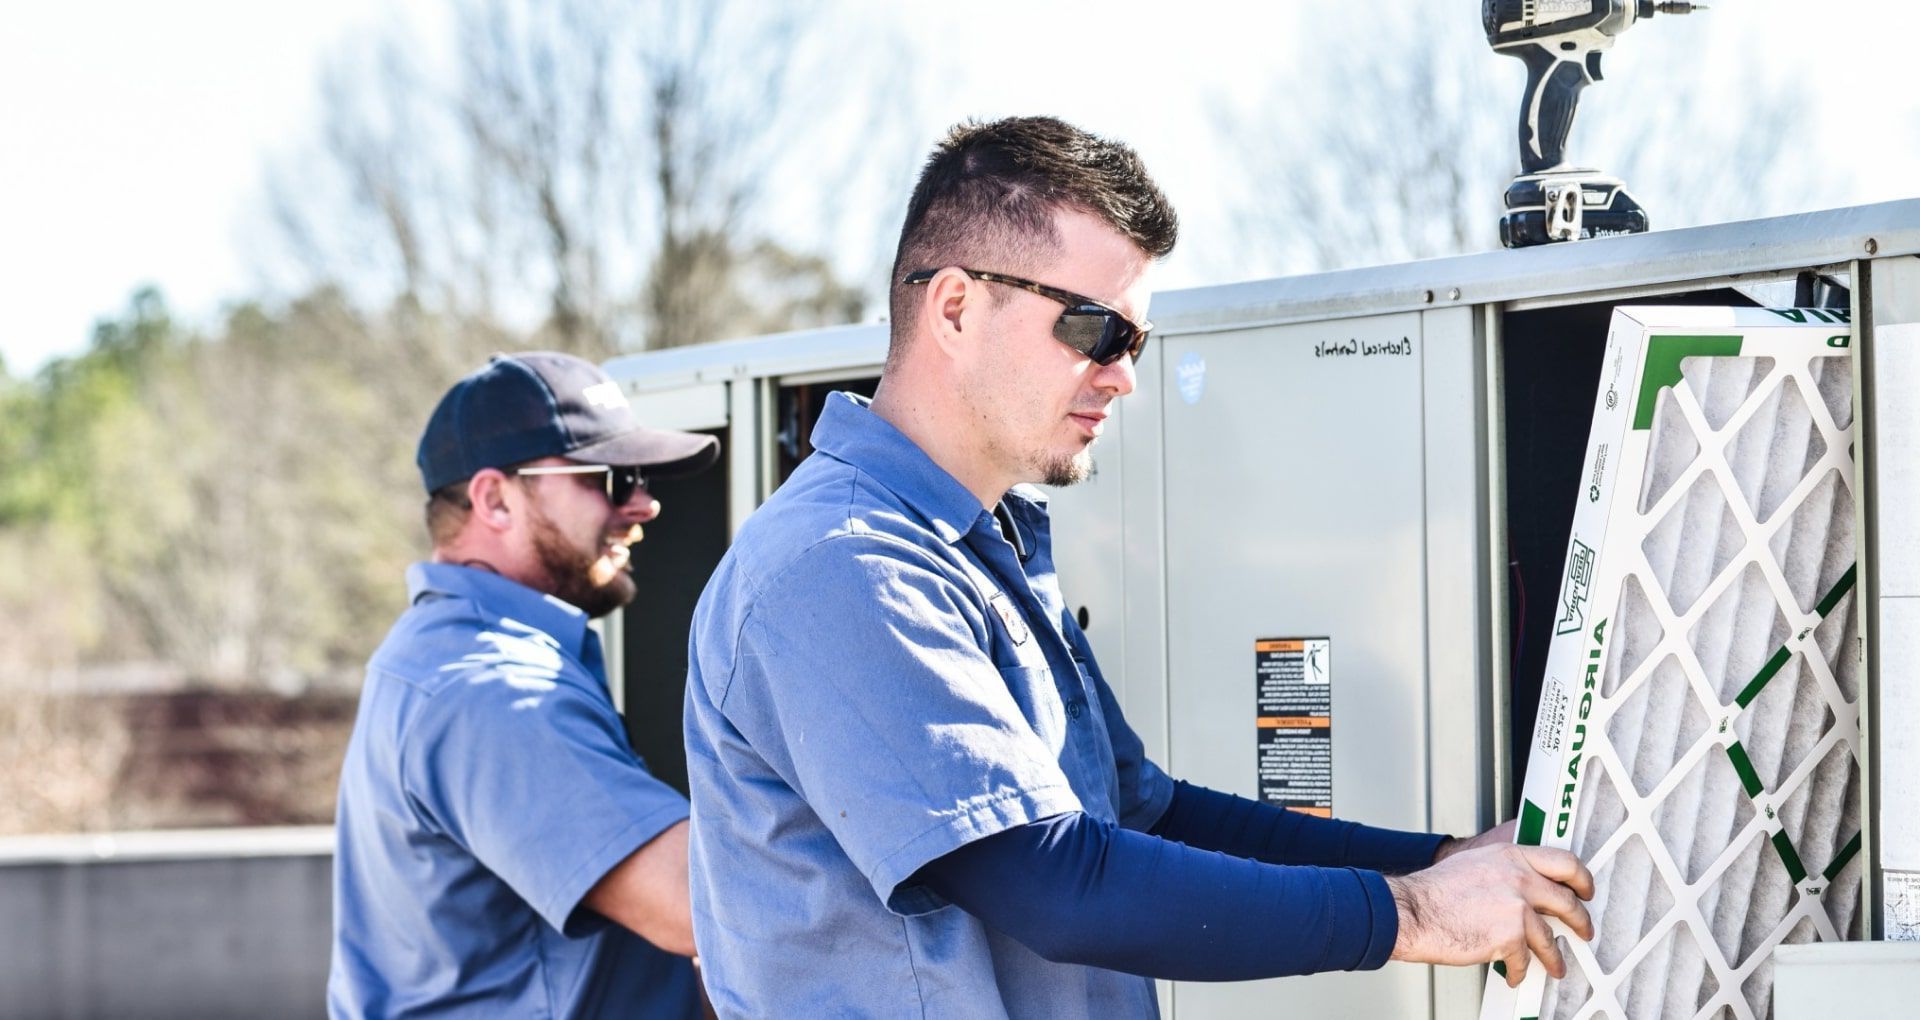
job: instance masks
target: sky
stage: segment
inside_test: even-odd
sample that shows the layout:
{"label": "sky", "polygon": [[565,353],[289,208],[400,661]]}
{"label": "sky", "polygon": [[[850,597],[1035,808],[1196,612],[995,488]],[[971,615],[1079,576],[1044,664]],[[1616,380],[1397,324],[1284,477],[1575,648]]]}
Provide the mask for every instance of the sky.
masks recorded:
{"label": "sky", "polygon": [[[72,0],[11,6],[0,35],[0,327],[0,356],[15,377],[85,347],[95,320],[120,312],[134,287],[154,283],[189,321],[211,323],[224,306],[268,288],[273,236],[264,219],[267,162],[286,158],[315,135],[317,77],[325,55],[356,45],[397,15],[431,26],[441,4],[340,0],[318,3],[277,0]],[[1302,9],[1335,0],[1066,3],[1053,0],[976,0],[963,10],[876,0],[848,0],[856,16],[890,18],[930,56],[921,62],[928,141],[960,117],[1048,111],[1135,145],[1178,206],[1203,222],[1220,208],[1220,168],[1210,147],[1209,101],[1259,96],[1267,71],[1314,42],[1296,37]],[[1920,195],[1916,148],[1902,140],[1920,135],[1905,43],[1920,30],[1920,7],[1900,0],[1849,0],[1812,11],[1802,0],[1720,0],[1705,14],[1636,27],[1616,47],[1612,73],[1656,73],[1661,61],[1694,59],[1714,36],[1753,40],[1730,55],[1723,45],[1712,59],[1752,61],[1815,98],[1825,123],[1806,158],[1848,163],[1856,179],[1847,202]],[[1205,283],[1208,261],[1178,250],[1160,281],[1172,287]],[[1421,15],[1478,18],[1476,0],[1414,0]],[[1703,163],[1703,173],[1725,173],[1729,187],[1739,187],[1739,170]],[[1358,18],[1383,7],[1342,2]]]}

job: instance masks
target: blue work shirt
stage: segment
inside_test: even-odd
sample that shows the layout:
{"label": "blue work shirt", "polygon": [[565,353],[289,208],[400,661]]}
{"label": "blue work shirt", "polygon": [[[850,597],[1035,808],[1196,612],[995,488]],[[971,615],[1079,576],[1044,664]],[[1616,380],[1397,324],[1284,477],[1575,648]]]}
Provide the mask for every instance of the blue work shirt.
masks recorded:
{"label": "blue work shirt", "polygon": [[582,898],[615,865],[688,814],[683,797],[651,776],[633,751],[607,691],[600,645],[581,610],[487,571],[423,562],[407,572],[412,602],[369,663],[358,715],[342,769],[337,815],[333,953],[328,989],[328,1011],[335,1018],[457,1016],[686,1018],[700,1016],[696,979],[689,959],[669,954],[581,905]]}
{"label": "blue work shirt", "polygon": [[1173,783],[1144,756],[1058,591],[1045,506],[1038,494],[1017,488],[1001,502],[1010,532],[969,491],[857,398],[835,393],[811,435],[816,451],[746,523],[703,594],[694,623],[685,726],[693,812],[690,861],[696,938],[709,994],[726,1017],[1128,1018],[1158,1015],[1151,979],[1092,967],[1049,962],[910,879],[922,866],[973,840],[1071,810],[1144,831],[1168,808]]}

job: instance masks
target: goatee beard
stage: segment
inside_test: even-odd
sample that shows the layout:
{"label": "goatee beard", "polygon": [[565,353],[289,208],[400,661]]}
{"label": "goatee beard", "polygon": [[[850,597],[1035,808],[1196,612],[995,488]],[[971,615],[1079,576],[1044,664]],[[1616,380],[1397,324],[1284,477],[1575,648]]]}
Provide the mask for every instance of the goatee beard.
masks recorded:
{"label": "goatee beard", "polygon": [[1054,487],[1067,487],[1084,481],[1091,476],[1092,462],[1090,449],[1085,449],[1070,457],[1054,459],[1043,464],[1041,474],[1043,484]]}

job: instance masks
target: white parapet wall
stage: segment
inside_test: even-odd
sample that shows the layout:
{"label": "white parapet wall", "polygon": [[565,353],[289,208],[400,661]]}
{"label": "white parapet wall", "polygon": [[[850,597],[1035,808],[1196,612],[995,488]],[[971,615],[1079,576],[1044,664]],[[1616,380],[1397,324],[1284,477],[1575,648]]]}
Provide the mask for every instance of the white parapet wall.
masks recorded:
{"label": "white parapet wall", "polygon": [[6,949],[0,953],[0,1020],[90,1020],[94,1018],[322,1018],[331,935],[332,829],[313,827],[0,838],[0,918]]}

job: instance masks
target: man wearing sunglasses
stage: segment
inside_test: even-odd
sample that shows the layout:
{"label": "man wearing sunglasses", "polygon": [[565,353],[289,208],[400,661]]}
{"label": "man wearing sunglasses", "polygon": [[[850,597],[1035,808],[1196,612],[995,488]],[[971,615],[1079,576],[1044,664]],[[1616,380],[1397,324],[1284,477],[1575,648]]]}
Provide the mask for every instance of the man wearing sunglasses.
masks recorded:
{"label": "man wearing sunglasses", "polygon": [[932,154],[911,200],[896,257],[888,360],[872,403],[835,394],[811,435],[816,451],[744,526],[696,609],[686,717],[693,815],[691,872],[696,935],[709,993],[722,1016],[1121,1018],[1156,1015],[1153,979],[1234,980],[1383,965],[1390,958],[1460,964],[1503,959],[1517,976],[1533,953],[1559,967],[1542,911],[1590,931],[1575,894],[1590,895],[1590,878],[1569,853],[1512,847],[1509,828],[1464,841],[1317,819],[1174,781],[1146,758],[1058,591],[1044,497],[1026,484],[1081,481],[1114,402],[1135,388],[1134,362],[1147,339],[1148,267],[1174,246],[1175,214],[1132,150],[1047,117],[959,125]]}
{"label": "man wearing sunglasses", "polygon": [[715,438],[640,427],[618,385],[591,363],[562,353],[500,355],[456,384],[436,406],[418,446],[433,557],[407,572],[411,604],[371,660],[342,774],[338,804],[333,953],[327,1004],[334,1018],[442,1015],[683,1018],[702,1016],[687,900],[685,799],[650,774],[631,748],[608,691],[600,643],[586,623],[628,604],[636,593],[627,550],[660,511],[646,478],[699,471],[718,457]]}

